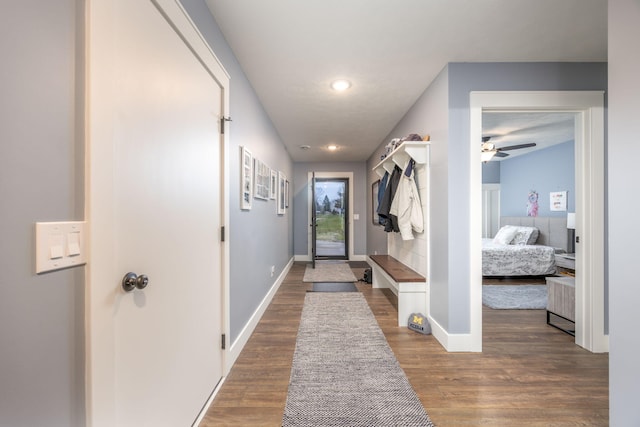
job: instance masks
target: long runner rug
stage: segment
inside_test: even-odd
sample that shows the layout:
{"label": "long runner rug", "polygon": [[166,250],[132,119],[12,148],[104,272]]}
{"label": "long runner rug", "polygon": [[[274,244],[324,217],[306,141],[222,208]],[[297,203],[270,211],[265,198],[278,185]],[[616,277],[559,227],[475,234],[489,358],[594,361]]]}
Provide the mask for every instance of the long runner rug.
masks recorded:
{"label": "long runner rug", "polygon": [[286,427],[295,426],[434,426],[389,346],[364,297],[359,293],[307,293],[304,305],[296,343],[287,399],[282,425]]}

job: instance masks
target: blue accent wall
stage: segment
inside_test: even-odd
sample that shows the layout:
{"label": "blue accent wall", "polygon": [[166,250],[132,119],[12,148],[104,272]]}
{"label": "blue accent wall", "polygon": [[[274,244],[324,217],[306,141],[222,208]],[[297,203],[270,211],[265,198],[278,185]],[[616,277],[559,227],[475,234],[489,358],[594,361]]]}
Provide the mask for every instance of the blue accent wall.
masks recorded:
{"label": "blue accent wall", "polygon": [[574,140],[530,153],[501,161],[500,172],[501,192],[500,196],[501,216],[527,216],[527,196],[532,189],[538,193],[538,217],[565,217],[567,212],[550,211],[550,192],[567,191],[567,211],[575,213],[575,175]]}

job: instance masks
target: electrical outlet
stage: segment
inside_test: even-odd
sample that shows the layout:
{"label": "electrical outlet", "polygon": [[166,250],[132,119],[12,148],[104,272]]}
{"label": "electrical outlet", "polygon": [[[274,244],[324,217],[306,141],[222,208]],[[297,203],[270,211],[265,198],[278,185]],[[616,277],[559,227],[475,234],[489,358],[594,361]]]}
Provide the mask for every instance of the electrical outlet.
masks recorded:
{"label": "electrical outlet", "polygon": [[377,255],[377,250],[374,250],[374,255]]}
{"label": "electrical outlet", "polygon": [[271,266],[270,273],[271,277],[273,277],[275,273],[275,266]]}

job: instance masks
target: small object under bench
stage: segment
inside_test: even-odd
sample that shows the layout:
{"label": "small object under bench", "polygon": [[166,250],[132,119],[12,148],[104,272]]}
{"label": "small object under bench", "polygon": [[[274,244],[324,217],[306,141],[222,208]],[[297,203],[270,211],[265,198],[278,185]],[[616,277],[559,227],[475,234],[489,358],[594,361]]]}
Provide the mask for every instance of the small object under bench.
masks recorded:
{"label": "small object under bench", "polygon": [[398,298],[398,326],[407,326],[409,317],[411,313],[422,313],[427,314],[428,302],[427,285],[426,278],[409,267],[391,256],[387,255],[371,255],[372,279],[372,288],[389,288]]}

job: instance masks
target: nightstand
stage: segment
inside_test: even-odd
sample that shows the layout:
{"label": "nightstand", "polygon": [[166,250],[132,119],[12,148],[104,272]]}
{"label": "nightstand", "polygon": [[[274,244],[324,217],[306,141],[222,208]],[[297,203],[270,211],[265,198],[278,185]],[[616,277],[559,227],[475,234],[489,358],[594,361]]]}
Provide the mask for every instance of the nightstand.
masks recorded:
{"label": "nightstand", "polygon": [[552,323],[551,320],[552,315],[559,317],[574,324],[575,320],[575,278],[570,276],[565,276],[561,277],[546,277],[547,289],[547,324],[557,328],[571,335],[575,335],[575,328],[562,327]]}
{"label": "nightstand", "polygon": [[555,261],[558,268],[558,273],[571,275],[575,275],[575,254],[561,253],[563,254],[555,254]]}

